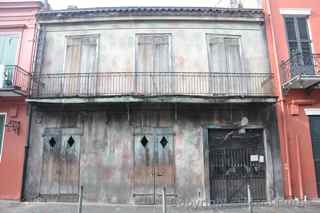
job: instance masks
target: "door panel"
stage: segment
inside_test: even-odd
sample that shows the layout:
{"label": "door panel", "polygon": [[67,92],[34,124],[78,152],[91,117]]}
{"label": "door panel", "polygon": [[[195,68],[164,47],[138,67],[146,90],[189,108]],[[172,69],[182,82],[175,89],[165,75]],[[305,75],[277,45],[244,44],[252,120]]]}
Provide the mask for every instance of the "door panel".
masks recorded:
{"label": "door panel", "polygon": [[79,189],[79,182],[80,164],[79,160],[80,152],[80,136],[64,135],[62,136],[61,159],[61,165],[60,188],[60,194],[77,195],[78,195]]}
{"label": "door panel", "polygon": [[47,135],[45,135],[43,139],[43,161],[41,179],[40,190],[40,194],[43,195],[58,195],[59,193],[59,189],[60,167],[60,155],[61,139],[61,135],[59,131],[55,131],[57,132]]}
{"label": "door panel", "polygon": [[320,116],[311,116],[310,119],[310,125],[312,141],[313,154],[315,165],[315,170],[317,182],[318,194],[320,197]]}
{"label": "door panel", "polygon": [[136,203],[141,203],[150,204],[154,203],[154,163],[155,159],[154,158],[154,140],[152,134],[144,134],[139,135],[135,135],[135,140],[134,147],[135,151],[134,168],[134,197]]}
{"label": "door panel", "polygon": [[161,202],[161,198],[162,188],[166,186],[166,192],[170,195],[174,195],[175,193],[175,179],[174,181],[175,173],[174,165],[173,144],[173,135],[159,134],[156,137],[156,141],[157,151],[158,161],[156,165],[155,164],[156,178],[156,183],[155,181],[156,187],[156,193],[159,200],[160,197],[160,204]]}

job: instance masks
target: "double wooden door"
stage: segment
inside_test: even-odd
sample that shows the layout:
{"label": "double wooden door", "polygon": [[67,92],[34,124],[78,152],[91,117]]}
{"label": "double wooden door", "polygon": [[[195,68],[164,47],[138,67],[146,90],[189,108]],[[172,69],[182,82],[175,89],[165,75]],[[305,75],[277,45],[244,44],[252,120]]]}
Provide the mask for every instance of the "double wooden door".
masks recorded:
{"label": "double wooden door", "polygon": [[46,200],[53,200],[57,201],[62,200],[77,201],[79,191],[80,159],[80,135],[75,134],[75,129],[65,129],[47,128],[43,136],[43,152],[42,169],[40,183],[40,198]]}
{"label": "double wooden door", "polygon": [[171,129],[165,128],[141,128],[135,130],[134,149],[134,191],[133,195],[135,203],[146,204],[155,204],[161,202],[162,187],[166,187],[167,191],[167,196],[169,201],[174,200],[175,194],[175,178],[174,155],[174,138]]}

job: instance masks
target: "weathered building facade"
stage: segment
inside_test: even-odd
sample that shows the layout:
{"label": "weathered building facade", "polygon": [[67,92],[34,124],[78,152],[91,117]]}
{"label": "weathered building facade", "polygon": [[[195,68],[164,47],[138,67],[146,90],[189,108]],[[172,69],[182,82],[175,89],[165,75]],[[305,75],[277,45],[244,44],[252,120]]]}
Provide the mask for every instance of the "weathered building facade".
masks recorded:
{"label": "weathered building facade", "polygon": [[23,173],[25,153],[25,148],[27,140],[28,130],[28,121],[27,104],[25,100],[29,92],[29,88],[31,80],[32,62],[33,54],[35,50],[36,40],[36,19],[35,14],[44,6],[40,1],[32,0],[15,0],[11,1],[1,1],[0,4],[0,200],[20,200],[21,196],[21,191],[23,180]]}
{"label": "weathered building facade", "polygon": [[80,185],[84,187],[84,199],[89,202],[148,204],[159,203],[162,187],[166,187],[171,202],[181,199],[188,201],[201,200],[213,200],[221,202],[242,202],[246,201],[246,185],[251,184],[254,200],[271,200],[282,195],[281,167],[274,104],[277,98],[273,95],[272,76],[269,66],[262,11],[257,9],[181,8],[96,8],[41,12],[38,16],[39,26],[39,44],[33,76],[32,91],[29,101],[32,106],[30,145],[24,196],[28,201],[43,200],[73,201],[77,199]]}

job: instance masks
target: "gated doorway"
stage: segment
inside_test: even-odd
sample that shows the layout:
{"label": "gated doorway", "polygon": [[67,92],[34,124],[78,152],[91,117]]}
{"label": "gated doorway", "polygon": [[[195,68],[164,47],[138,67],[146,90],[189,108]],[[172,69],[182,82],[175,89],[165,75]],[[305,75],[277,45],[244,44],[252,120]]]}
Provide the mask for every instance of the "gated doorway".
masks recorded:
{"label": "gated doorway", "polygon": [[162,189],[165,185],[167,192],[168,202],[173,202],[175,197],[175,178],[174,155],[174,140],[172,130],[167,128],[140,128],[135,130],[134,143],[134,189],[133,196],[136,204],[156,204],[161,203],[161,197]]}
{"label": "gated doorway", "polygon": [[248,129],[240,134],[238,130],[228,129],[211,129],[208,134],[209,150],[209,170],[210,192],[210,199],[216,202],[229,203],[236,203],[247,202],[247,185],[250,184],[252,196],[254,201],[262,201],[266,200],[266,173],[263,137],[263,129]]}
{"label": "gated doorway", "polygon": [[315,169],[316,177],[317,182],[318,196],[320,196],[320,130],[319,132],[320,126],[320,116],[310,116],[310,125],[312,141],[313,156],[315,165]]}

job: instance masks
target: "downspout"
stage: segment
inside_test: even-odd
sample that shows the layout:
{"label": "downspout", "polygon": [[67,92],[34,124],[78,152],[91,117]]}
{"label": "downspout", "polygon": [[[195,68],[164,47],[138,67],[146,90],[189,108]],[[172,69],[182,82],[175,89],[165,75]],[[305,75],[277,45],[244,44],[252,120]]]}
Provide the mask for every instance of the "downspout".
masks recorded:
{"label": "downspout", "polygon": [[284,152],[285,156],[284,169],[286,172],[287,179],[288,197],[292,199],[292,192],[291,175],[290,162],[289,149],[287,133],[287,123],[286,116],[284,115],[286,110],[284,96],[283,98],[282,86],[280,76],[279,63],[277,51],[277,48],[275,40],[276,36],[275,35],[275,31],[273,26],[272,15],[272,11],[270,5],[270,0],[265,0],[265,7],[266,15],[269,20],[271,37],[272,43],[272,47],[276,53],[269,56],[274,58],[276,76],[277,76],[278,92],[279,97],[278,100],[280,107],[280,113],[278,109],[278,115],[281,119],[280,120],[280,125],[282,126],[282,130],[285,148]]}
{"label": "downspout", "polygon": [[[33,108],[31,104],[26,105],[29,107],[28,112],[29,117],[28,118],[28,124],[27,139],[24,151],[24,157],[22,183],[20,198],[23,202],[24,198],[24,192],[26,183],[26,175],[28,167],[29,150],[31,137],[31,130],[32,114],[33,110],[31,109]],[[32,63],[30,63],[30,77],[29,90],[29,94],[30,94],[32,82],[32,71],[34,70],[36,62],[36,55],[37,51],[36,50],[37,46],[37,42],[39,35],[38,25],[35,22],[35,30],[33,38],[32,51],[32,59],[31,57]]]}
{"label": "downspout", "polygon": [[28,165],[27,161],[28,161],[29,152],[30,142],[31,136],[30,138],[32,116],[32,107],[33,106],[29,105],[29,110],[28,115],[29,113],[28,126],[28,132],[27,141],[25,146],[24,155],[23,175],[22,180],[21,197],[21,200],[24,201],[24,191],[26,183],[26,176]]}

